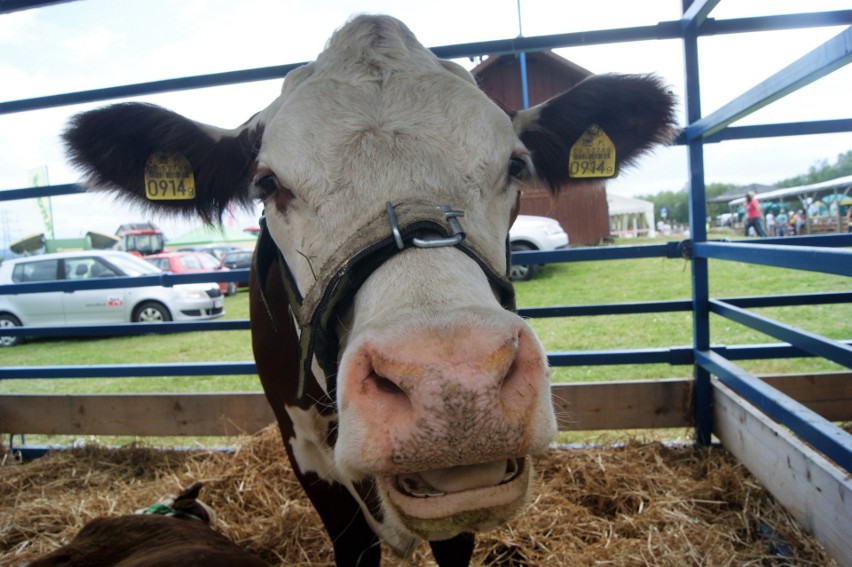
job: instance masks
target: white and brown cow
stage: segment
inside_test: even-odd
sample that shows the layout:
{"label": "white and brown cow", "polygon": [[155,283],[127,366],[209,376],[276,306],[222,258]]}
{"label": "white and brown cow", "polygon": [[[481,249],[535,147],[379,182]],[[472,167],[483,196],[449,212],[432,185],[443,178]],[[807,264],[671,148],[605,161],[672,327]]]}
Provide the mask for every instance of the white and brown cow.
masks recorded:
{"label": "white and brown cow", "polygon": [[[338,565],[378,565],[379,539],[404,555],[421,539],[429,540],[439,565],[467,565],[473,549],[473,533],[508,521],[529,502],[533,476],[529,456],[546,451],[556,432],[545,353],[530,327],[514,313],[513,291],[507,280],[507,233],[517,209],[522,182],[533,178],[554,189],[570,183],[568,157],[571,146],[594,124],[611,138],[619,167],[671,134],[673,100],[656,78],[641,76],[598,76],[535,108],[509,114],[490,101],[461,66],[434,57],[401,22],[389,17],[360,16],[336,32],[316,61],[288,74],[279,97],[242,126],[229,131],[201,124],[156,106],[123,103],[76,116],[64,136],[73,161],[87,173],[89,186],[113,190],[154,210],[180,212],[215,221],[230,204],[263,201],[265,230],[256,250],[251,289],[251,325],[258,372],[281,429],[291,462],[330,534]],[[183,164],[190,176],[173,173]]]}

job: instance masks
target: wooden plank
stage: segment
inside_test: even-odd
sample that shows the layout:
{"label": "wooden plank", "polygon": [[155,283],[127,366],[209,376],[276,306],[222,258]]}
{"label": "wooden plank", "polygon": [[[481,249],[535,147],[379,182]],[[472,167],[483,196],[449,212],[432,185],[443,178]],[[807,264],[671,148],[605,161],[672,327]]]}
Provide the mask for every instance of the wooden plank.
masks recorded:
{"label": "wooden plank", "polygon": [[762,379],[783,393],[789,396],[830,421],[845,421],[852,420],[852,372],[827,372],[821,373],[794,375],[779,375],[763,376]]}
{"label": "wooden plank", "polygon": [[843,471],[738,396],[715,378],[713,384],[714,410],[714,431],[726,449],[732,452],[750,471],[797,520],[803,527],[812,533],[841,565],[852,565],[852,490],[852,478]]}
{"label": "wooden plank", "polygon": [[688,427],[692,422],[690,414],[691,400],[691,380],[676,379],[649,381],[632,381],[556,384],[552,386],[552,397],[560,431],[661,428]]}
{"label": "wooden plank", "polygon": [[276,421],[263,393],[215,393],[211,394],[60,395],[0,395],[0,431],[12,433],[90,435],[191,436],[230,435],[255,432]]}
{"label": "wooden plank", "polygon": [[[240,393],[192,394],[93,395],[0,395],[0,432],[42,434],[196,436],[233,434],[242,431],[251,434],[274,420],[263,393]],[[556,384],[552,386],[552,397],[560,431],[672,428],[691,426],[691,380],[683,379]],[[768,382],[827,419],[834,421],[852,420],[852,372],[784,376],[765,377]]]}

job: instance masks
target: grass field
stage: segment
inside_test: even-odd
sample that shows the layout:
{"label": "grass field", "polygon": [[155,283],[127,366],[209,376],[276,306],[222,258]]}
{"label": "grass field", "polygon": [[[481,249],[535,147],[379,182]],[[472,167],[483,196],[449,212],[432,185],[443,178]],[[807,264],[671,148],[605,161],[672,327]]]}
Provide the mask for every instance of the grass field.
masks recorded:
{"label": "grass field", "polygon": [[[534,280],[517,284],[518,306],[575,305],[659,300],[690,299],[690,266],[685,260],[659,259],[637,259],[547,265]],[[249,331],[221,331],[149,336],[32,340],[17,347],[0,349],[0,366],[84,365],[206,361],[248,361],[252,359]],[[687,346],[692,342],[692,318],[690,313],[653,314],[542,319],[530,321],[548,352]],[[7,380],[0,383],[0,393],[87,393],[261,391],[256,376],[175,377],[155,378],[28,380]],[[852,290],[851,278],[721,261],[710,261],[710,293],[713,298]],[[849,339],[852,334],[852,308],[848,305],[819,305],[760,309],[756,312],[802,329],[836,339]],[[554,368],[554,382],[671,378],[691,376],[691,366],[649,365]],[[828,371],[841,368],[822,359],[783,359],[763,361],[745,361],[740,364],[754,373],[767,374]],[[773,343],[778,341],[724,319],[711,315],[711,343],[721,345]],[[243,290],[226,300],[227,319],[248,319],[248,293]]]}

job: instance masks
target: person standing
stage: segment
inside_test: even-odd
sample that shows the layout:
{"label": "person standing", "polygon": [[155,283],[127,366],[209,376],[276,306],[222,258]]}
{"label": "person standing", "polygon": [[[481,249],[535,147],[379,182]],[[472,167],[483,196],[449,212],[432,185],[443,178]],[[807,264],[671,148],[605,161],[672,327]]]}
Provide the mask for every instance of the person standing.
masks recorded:
{"label": "person standing", "polygon": [[776,219],[776,233],[778,237],[783,237],[787,234],[789,222],[789,218],[787,214],[786,209],[781,208],[779,213]]}
{"label": "person standing", "polygon": [[744,229],[745,236],[749,236],[749,229],[753,227],[758,236],[765,237],[767,236],[762,220],[762,212],[754,191],[749,191],[746,195],[746,221]]}
{"label": "person standing", "polygon": [[772,237],[776,236],[776,216],[770,211],[765,214],[766,230],[769,236]]}

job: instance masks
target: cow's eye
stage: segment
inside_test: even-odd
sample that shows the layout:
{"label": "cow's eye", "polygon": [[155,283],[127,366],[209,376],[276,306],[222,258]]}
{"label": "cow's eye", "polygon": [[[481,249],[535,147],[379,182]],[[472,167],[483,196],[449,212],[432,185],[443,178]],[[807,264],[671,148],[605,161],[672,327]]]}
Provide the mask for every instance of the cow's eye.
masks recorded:
{"label": "cow's eye", "polygon": [[253,197],[262,200],[266,200],[282,188],[280,183],[275,175],[270,173],[261,173],[254,178],[253,185]]}
{"label": "cow's eye", "polygon": [[529,176],[529,164],[526,158],[518,156],[513,156],[509,162],[508,172],[511,177],[523,180]]}

